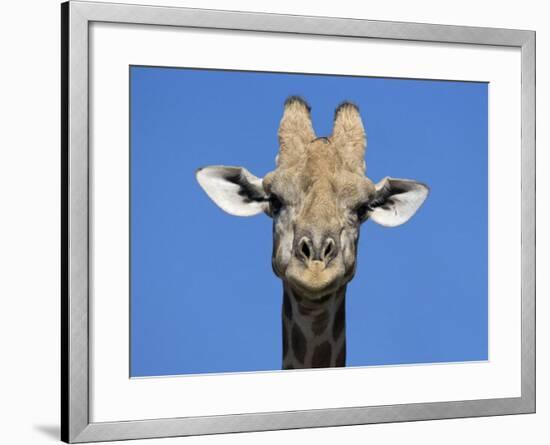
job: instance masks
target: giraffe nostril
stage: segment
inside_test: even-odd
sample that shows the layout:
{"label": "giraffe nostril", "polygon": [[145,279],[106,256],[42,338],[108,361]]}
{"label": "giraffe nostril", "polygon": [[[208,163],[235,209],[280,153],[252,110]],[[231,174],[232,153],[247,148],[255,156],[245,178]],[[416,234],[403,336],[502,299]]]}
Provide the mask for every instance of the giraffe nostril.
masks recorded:
{"label": "giraffe nostril", "polygon": [[304,235],[300,240],[294,251],[294,255],[301,261],[305,263],[312,260],[314,255],[313,245],[308,237]]}
{"label": "giraffe nostril", "polygon": [[336,243],[333,238],[329,237],[325,240],[325,241],[323,245],[322,256],[322,261],[327,265],[332,259],[336,257],[337,253],[337,247]]}
{"label": "giraffe nostril", "polygon": [[303,240],[300,247],[302,255],[307,259],[310,259],[311,255],[311,251],[306,241],[304,240]]}
{"label": "giraffe nostril", "polygon": [[334,249],[334,242],[333,240],[329,238],[326,243],[323,254],[323,259],[328,259],[331,255]]}

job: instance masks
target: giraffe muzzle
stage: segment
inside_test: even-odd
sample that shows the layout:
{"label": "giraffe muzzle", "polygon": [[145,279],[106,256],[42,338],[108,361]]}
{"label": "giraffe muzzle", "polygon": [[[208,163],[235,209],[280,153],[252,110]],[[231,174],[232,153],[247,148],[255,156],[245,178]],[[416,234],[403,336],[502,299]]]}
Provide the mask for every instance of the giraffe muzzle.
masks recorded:
{"label": "giraffe muzzle", "polygon": [[324,237],[320,242],[316,243],[308,236],[302,236],[295,247],[294,252],[296,257],[308,267],[313,262],[322,262],[325,267],[338,255],[338,246],[333,237],[329,236]]}

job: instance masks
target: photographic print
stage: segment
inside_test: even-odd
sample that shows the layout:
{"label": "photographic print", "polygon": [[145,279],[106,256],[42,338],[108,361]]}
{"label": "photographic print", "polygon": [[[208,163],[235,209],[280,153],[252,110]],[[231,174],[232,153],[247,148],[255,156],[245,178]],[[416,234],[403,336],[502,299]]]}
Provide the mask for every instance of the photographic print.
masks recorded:
{"label": "photographic print", "polygon": [[62,4],[62,115],[61,438],[69,443],[305,428],[532,413],[535,404],[535,32],[522,30],[119,4],[76,2]]}
{"label": "photographic print", "polygon": [[474,82],[181,68],[177,67],[130,66],[130,377],[221,373],[483,361],[488,360],[488,83]]}
{"label": "photographic print", "polygon": [[62,4],[62,115],[61,438],[68,442],[90,442],[533,413],[535,404],[535,32],[522,30],[119,4],[76,2]]}

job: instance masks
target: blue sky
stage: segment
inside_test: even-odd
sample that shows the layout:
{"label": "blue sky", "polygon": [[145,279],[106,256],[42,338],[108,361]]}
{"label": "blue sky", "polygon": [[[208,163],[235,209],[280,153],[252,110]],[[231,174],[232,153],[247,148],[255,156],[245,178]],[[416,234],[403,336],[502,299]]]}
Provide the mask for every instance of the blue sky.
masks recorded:
{"label": "blue sky", "polygon": [[487,142],[488,84],[479,83],[141,67],[131,67],[131,221],[131,365],[130,376],[273,370],[281,368],[281,316],[282,284],[271,272],[271,221],[265,214],[245,219],[227,215],[211,202],[195,181],[194,172],[198,167],[215,164],[244,166],[259,177],[272,170],[277,149],[277,130],[285,97],[297,93],[311,103],[313,124],[318,136],[330,135],[334,108],[344,100],[351,100],[360,107],[368,138],[367,175],[376,182],[386,176],[419,180],[431,186],[431,194],[421,210],[406,224],[396,228],[383,228],[370,221],[363,225],[359,244],[357,273],[347,292],[347,320],[348,366],[357,366],[483,360],[488,359],[487,236]]}

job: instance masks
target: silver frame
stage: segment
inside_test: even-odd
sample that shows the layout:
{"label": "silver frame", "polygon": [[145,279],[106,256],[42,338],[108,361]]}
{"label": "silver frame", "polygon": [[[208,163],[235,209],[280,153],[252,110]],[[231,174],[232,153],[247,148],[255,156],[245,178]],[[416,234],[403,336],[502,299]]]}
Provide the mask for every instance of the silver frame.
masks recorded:
{"label": "silver frame", "polygon": [[[61,5],[62,27],[62,272],[62,351],[61,432],[62,440],[70,443],[178,436],[391,422],[527,413],[535,413],[535,32],[531,31],[333,18],[285,15],[70,1]],[[92,423],[89,418],[89,264],[89,199],[88,100],[89,26],[91,22],[107,22],[282,33],[490,45],[521,48],[521,111],[522,237],[521,257],[522,289],[521,397],[509,398],[297,411]]]}

